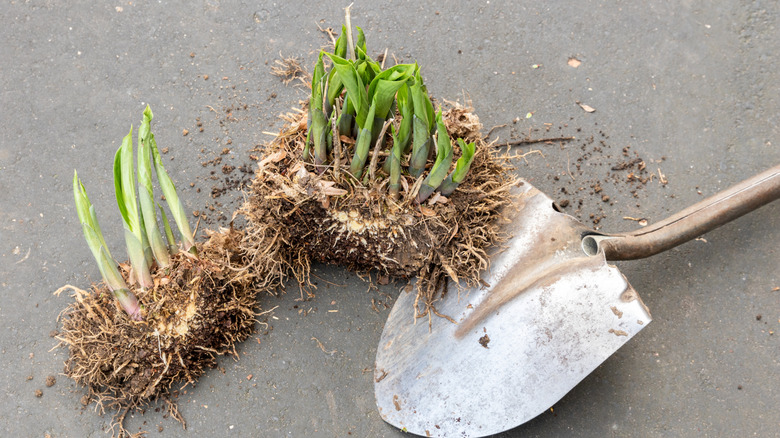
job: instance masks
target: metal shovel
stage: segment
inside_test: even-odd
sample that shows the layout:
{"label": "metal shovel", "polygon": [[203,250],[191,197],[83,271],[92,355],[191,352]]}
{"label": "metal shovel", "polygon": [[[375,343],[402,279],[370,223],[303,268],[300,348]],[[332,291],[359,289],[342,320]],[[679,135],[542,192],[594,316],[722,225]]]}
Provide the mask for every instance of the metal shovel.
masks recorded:
{"label": "metal shovel", "polygon": [[458,291],[453,288],[436,306],[439,313],[452,317],[457,323],[436,317],[414,324],[414,293],[401,293],[388,318],[378,348],[375,367],[375,396],[382,419],[405,431],[424,436],[459,437],[487,436],[518,426],[548,409],[651,321],[650,312],[619,270],[606,261],[639,259],[657,254],[694,238],[780,197],[780,165],[700,202],[663,221],[626,234],[605,234],[594,231],[570,216],[558,211],[552,200],[526,181],[518,185],[519,200],[509,214],[511,239],[491,256],[491,268],[483,276],[486,286]]}

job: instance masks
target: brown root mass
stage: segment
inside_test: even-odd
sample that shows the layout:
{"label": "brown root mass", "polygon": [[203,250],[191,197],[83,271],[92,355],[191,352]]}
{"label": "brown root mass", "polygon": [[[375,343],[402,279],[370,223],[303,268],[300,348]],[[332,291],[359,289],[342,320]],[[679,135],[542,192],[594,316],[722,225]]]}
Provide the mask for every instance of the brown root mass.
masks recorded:
{"label": "brown root mass", "polygon": [[[239,246],[242,236],[237,230],[224,230],[211,234],[209,240],[199,247],[199,258],[181,252],[173,257],[172,265],[166,269],[158,269],[153,272],[154,288],[134,291],[143,306],[144,321],[133,322],[118,305],[105,285],[93,285],[89,292],[68,285],[60,290],[70,288],[75,301],[64,310],[61,316],[63,327],[57,339],[69,348],[69,356],[65,364],[65,374],[86,387],[90,394],[81,402],[85,405],[91,400],[96,402],[100,415],[107,410],[116,412],[114,419],[114,436],[129,435],[122,425],[125,416],[130,410],[141,409],[158,399],[166,400],[171,415],[184,424],[184,420],[178,413],[174,399],[180,389],[189,384],[194,384],[206,369],[215,367],[217,355],[231,354],[237,358],[235,345],[249,336],[254,331],[256,298],[252,284],[255,276],[246,269]],[[127,266],[122,266],[127,277]]]}
{"label": "brown root mass", "polygon": [[[301,160],[307,133],[307,108],[283,116],[286,123],[275,140],[267,146],[265,157],[261,160],[247,200],[240,212],[248,219],[243,245],[254,271],[270,286],[278,285],[291,274],[301,285],[309,284],[309,270],[312,261],[337,264],[359,271],[379,270],[380,274],[402,279],[418,276],[418,317],[435,313],[434,303],[449,278],[457,283],[475,285],[479,280],[480,271],[488,267],[487,248],[507,238],[500,231],[501,210],[513,201],[508,189],[516,182],[505,159],[492,145],[486,144],[480,132],[481,124],[470,109],[453,103],[443,115],[449,136],[477,142],[475,159],[465,180],[448,199],[436,194],[422,206],[413,200],[425,174],[416,180],[408,175],[402,177],[403,190],[398,199],[390,199],[381,163],[365,173],[379,178],[357,180],[349,174],[349,155],[342,153],[338,170],[331,164],[320,176],[311,163]],[[348,145],[350,140],[342,136],[340,141]]]}

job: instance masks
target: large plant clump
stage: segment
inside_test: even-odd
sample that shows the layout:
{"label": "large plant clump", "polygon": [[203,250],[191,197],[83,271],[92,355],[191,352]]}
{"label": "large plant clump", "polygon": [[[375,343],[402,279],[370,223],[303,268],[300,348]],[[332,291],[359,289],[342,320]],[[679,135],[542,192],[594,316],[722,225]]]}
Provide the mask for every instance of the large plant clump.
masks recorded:
{"label": "large plant clump", "polygon": [[[195,242],[173,183],[163,167],[150,126],[152,114],[148,107],[138,132],[137,185],[133,163],[132,129],[117,152],[114,163],[116,197],[123,220],[129,263],[118,264],[111,255],[84,186],[75,174],[73,183],[76,207],[86,240],[95,258],[104,281],[85,290],[72,286],[63,287],[57,292],[70,289],[75,300],[62,312],[62,331],[57,338],[70,349],[64,373],[89,390],[82,402],[96,401],[101,412],[115,411],[115,435],[124,436],[123,420],[127,412],[161,399],[166,400],[172,415],[183,423],[171,395],[184,386],[195,383],[205,370],[216,365],[216,356],[226,354],[237,356],[235,346],[253,333],[256,313],[255,275],[247,269],[241,247],[242,233],[232,228],[209,233],[209,239],[203,244]],[[156,203],[152,183],[153,166],[171,214],[180,232],[180,243],[176,242],[164,209]],[[158,210],[163,225],[164,241],[157,222]]]}
{"label": "large plant clump", "polygon": [[[480,122],[471,109],[455,104],[435,111],[417,64],[400,64],[385,69],[367,55],[365,37],[359,27],[357,43],[350,42],[351,32],[345,26],[331,53],[321,53],[313,71],[311,96],[306,106],[285,116],[285,125],[259,164],[248,202],[241,208],[248,221],[243,245],[253,267],[270,283],[280,284],[289,274],[305,285],[312,260],[341,265],[360,271],[378,270],[381,275],[396,278],[418,277],[419,316],[435,312],[434,301],[448,279],[473,285],[479,281],[479,272],[488,267],[487,248],[504,239],[499,230],[501,210],[512,202],[509,190],[515,181],[499,152],[483,141]],[[324,62],[330,58],[332,66],[328,71]]]}

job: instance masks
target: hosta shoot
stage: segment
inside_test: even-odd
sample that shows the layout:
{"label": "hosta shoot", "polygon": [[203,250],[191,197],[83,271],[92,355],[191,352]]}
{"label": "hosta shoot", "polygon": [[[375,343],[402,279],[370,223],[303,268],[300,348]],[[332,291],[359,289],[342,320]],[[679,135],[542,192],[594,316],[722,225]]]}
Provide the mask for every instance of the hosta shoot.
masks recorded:
{"label": "hosta shoot", "polygon": [[73,187],[76,209],[85,239],[95,259],[104,281],[123,310],[134,320],[141,320],[142,318],[140,306],[137,299],[127,286],[118,269],[116,264],[109,251],[98,223],[94,207],[88,198],[86,190],[78,177],[77,172],[74,170]]}
{"label": "hosta shoot", "polygon": [[431,143],[431,136],[435,126],[434,111],[433,106],[418,70],[415,75],[415,81],[411,88],[411,96],[413,103],[414,110],[413,121],[413,141],[409,167],[409,174],[415,178],[420,176],[424,170],[427,162]]}
{"label": "hosta shoot", "polygon": [[[148,105],[143,114],[143,120],[138,131],[138,145],[137,158],[139,193],[139,202],[144,224],[156,224],[157,207],[154,197],[152,182],[152,175],[150,141],[151,134],[150,125],[153,115]],[[157,264],[163,268],[170,265],[169,249],[163,242],[161,234],[157,226],[144,227],[148,241]]]}
{"label": "hosta shoot", "polygon": [[458,138],[457,140],[461,150],[462,156],[456,161],[456,166],[452,173],[444,181],[439,188],[441,194],[448,197],[459,185],[465,178],[474,159],[476,147],[475,142],[465,143],[464,139]]}
{"label": "hosta shoot", "polygon": [[400,162],[404,147],[400,139],[400,135],[396,131],[394,126],[391,126],[391,134],[393,141],[391,153],[387,161],[389,169],[389,192],[391,199],[396,199],[398,196],[400,188],[401,166],[401,162]]}
{"label": "hosta shoot", "polygon": [[[374,178],[389,178],[386,185],[391,197],[397,198],[405,175],[415,178],[423,177],[416,201],[422,202],[438,189],[445,195],[450,195],[466,177],[474,154],[475,144],[464,144],[460,147],[462,155],[451,174],[453,155],[452,144],[442,119],[441,110],[437,116],[417,64],[398,64],[385,69],[368,55],[365,36],[362,29],[357,27],[357,41],[353,42],[348,20],[336,42],[332,53],[320,52],[314,68],[309,106],[308,131],[302,159],[313,163],[320,174],[342,162],[341,148],[333,149],[334,138],[349,138],[343,151],[349,159],[349,173],[357,182],[382,184]],[[376,159],[367,160],[371,148],[377,148],[374,157],[385,156],[383,172],[375,173]],[[383,126],[388,119],[395,121],[389,135],[383,135]],[[339,179],[341,169],[333,171],[333,176]],[[392,137],[392,148],[386,145]]]}
{"label": "hosta shoot", "polygon": [[[150,268],[156,263],[161,269],[170,266],[172,257],[178,250],[166,213],[155,201],[152,180],[152,162],[159,183],[173,217],[180,232],[184,249],[197,255],[192,232],[172,181],[163,166],[154,136],[150,128],[152,117],[151,109],[147,106],[138,133],[137,169],[138,196],[136,196],[136,186],[132,140],[132,127],[115,154],[113,170],[116,199],[123,220],[125,240],[135,282],[142,288],[149,288],[153,286]],[[116,262],[112,257],[98,224],[94,206],[89,201],[85,188],[74,171],[73,189],[76,208],[85,238],[96,261],[104,281],[127,314],[133,319],[141,320],[140,305],[118,270]],[[162,239],[157,220],[157,209],[161,214],[167,245]]]}
{"label": "hosta shoot", "polygon": [[437,156],[433,166],[428,175],[423,181],[418,193],[417,200],[420,204],[424,201],[439,187],[446,177],[453,160],[453,152],[450,139],[445,125],[442,119],[442,113],[440,109],[436,116],[437,132]]}
{"label": "hosta shoot", "polygon": [[194,236],[189,225],[185,211],[176,191],[174,184],[164,167],[162,161],[155,139],[154,134],[150,134],[150,144],[156,176],[170,211],[179,230],[182,243],[184,250],[197,255],[197,249],[194,243]]}
{"label": "hosta shoot", "polygon": [[142,229],[142,219],[139,214],[135,191],[136,191],[136,183],[134,173],[134,167],[132,139],[132,127],[130,131],[124,138],[120,147],[115,154],[114,165],[114,183],[117,202],[124,224],[124,234],[129,258],[137,281],[142,288],[150,288],[153,284],[149,269],[149,264],[144,251],[145,233]]}

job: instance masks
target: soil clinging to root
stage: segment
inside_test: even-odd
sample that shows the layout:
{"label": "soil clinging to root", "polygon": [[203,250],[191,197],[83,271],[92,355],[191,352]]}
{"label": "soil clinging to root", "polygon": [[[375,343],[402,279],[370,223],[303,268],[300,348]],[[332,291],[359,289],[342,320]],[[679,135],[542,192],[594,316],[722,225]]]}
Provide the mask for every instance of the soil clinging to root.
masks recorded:
{"label": "soil clinging to root", "polygon": [[[387,178],[381,178],[383,157],[372,149],[371,154],[380,158],[372,160],[368,179],[357,180],[349,174],[349,157],[342,153],[338,168],[332,162],[321,175],[311,163],[302,159],[307,133],[307,106],[282,116],[286,123],[276,138],[267,146],[256,173],[248,199],[240,211],[247,219],[243,247],[252,268],[269,287],[280,285],[290,275],[303,285],[309,284],[309,272],[312,261],[341,265],[360,272],[374,271],[398,279],[417,277],[417,316],[436,314],[435,301],[446,288],[446,279],[472,286],[478,283],[480,271],[488,267],[487,248],[508,238],[500,232],[501,210],[512,202],[510,189],[516,182],[506,157],[482,138],[480,121],[470,108],[450,103],[443,116],[450,138],[476,142],[475,159],[464,182],[447,199],[436,192],[426,203],[419,204],[414,200],[425,173],[417,180],[408,175],[402,176],[402,192],[396,200],[388,196]],[[333,143],[352,141],[342,136]]]}
{"label": "soil clinging to root", "polygon": [[[130,435],[123,427],[123,419],[129,411],[143,408],[159,399],[167,403],[170,414],[184,425],[184,420],[178,413],[174,397],[181,388],[196,381],[207,369],[216,366],[217,355],[231,354],[237,358],[236,346],[253,332],[256,319],[256,290],[252,286],[254,274],[247,270],[239,245],[243,234],[233,229],[224,229],[219,232],[211,232],[206,244],[198,244],[199,258],[179,251],[169,269],[153,271],[154,287],[145,291],[138,289],[134,291],[143,306],[143,322],[132,321],[118,305],[106,285],[93,285],[89,292],[70,286],[63,287],[57,293],[70,288],[75,299],[60,315],[63,327],[57,338],[62,346],[69,346],[69,356],[65,364],[65,374],[89,390],[82,402],[85,406],[91,401],[96,402],[100,415],[108,410],[116,413],[112,427],[114,436]],[[126,280],[129,276],[127,264],[121,265]]]}

